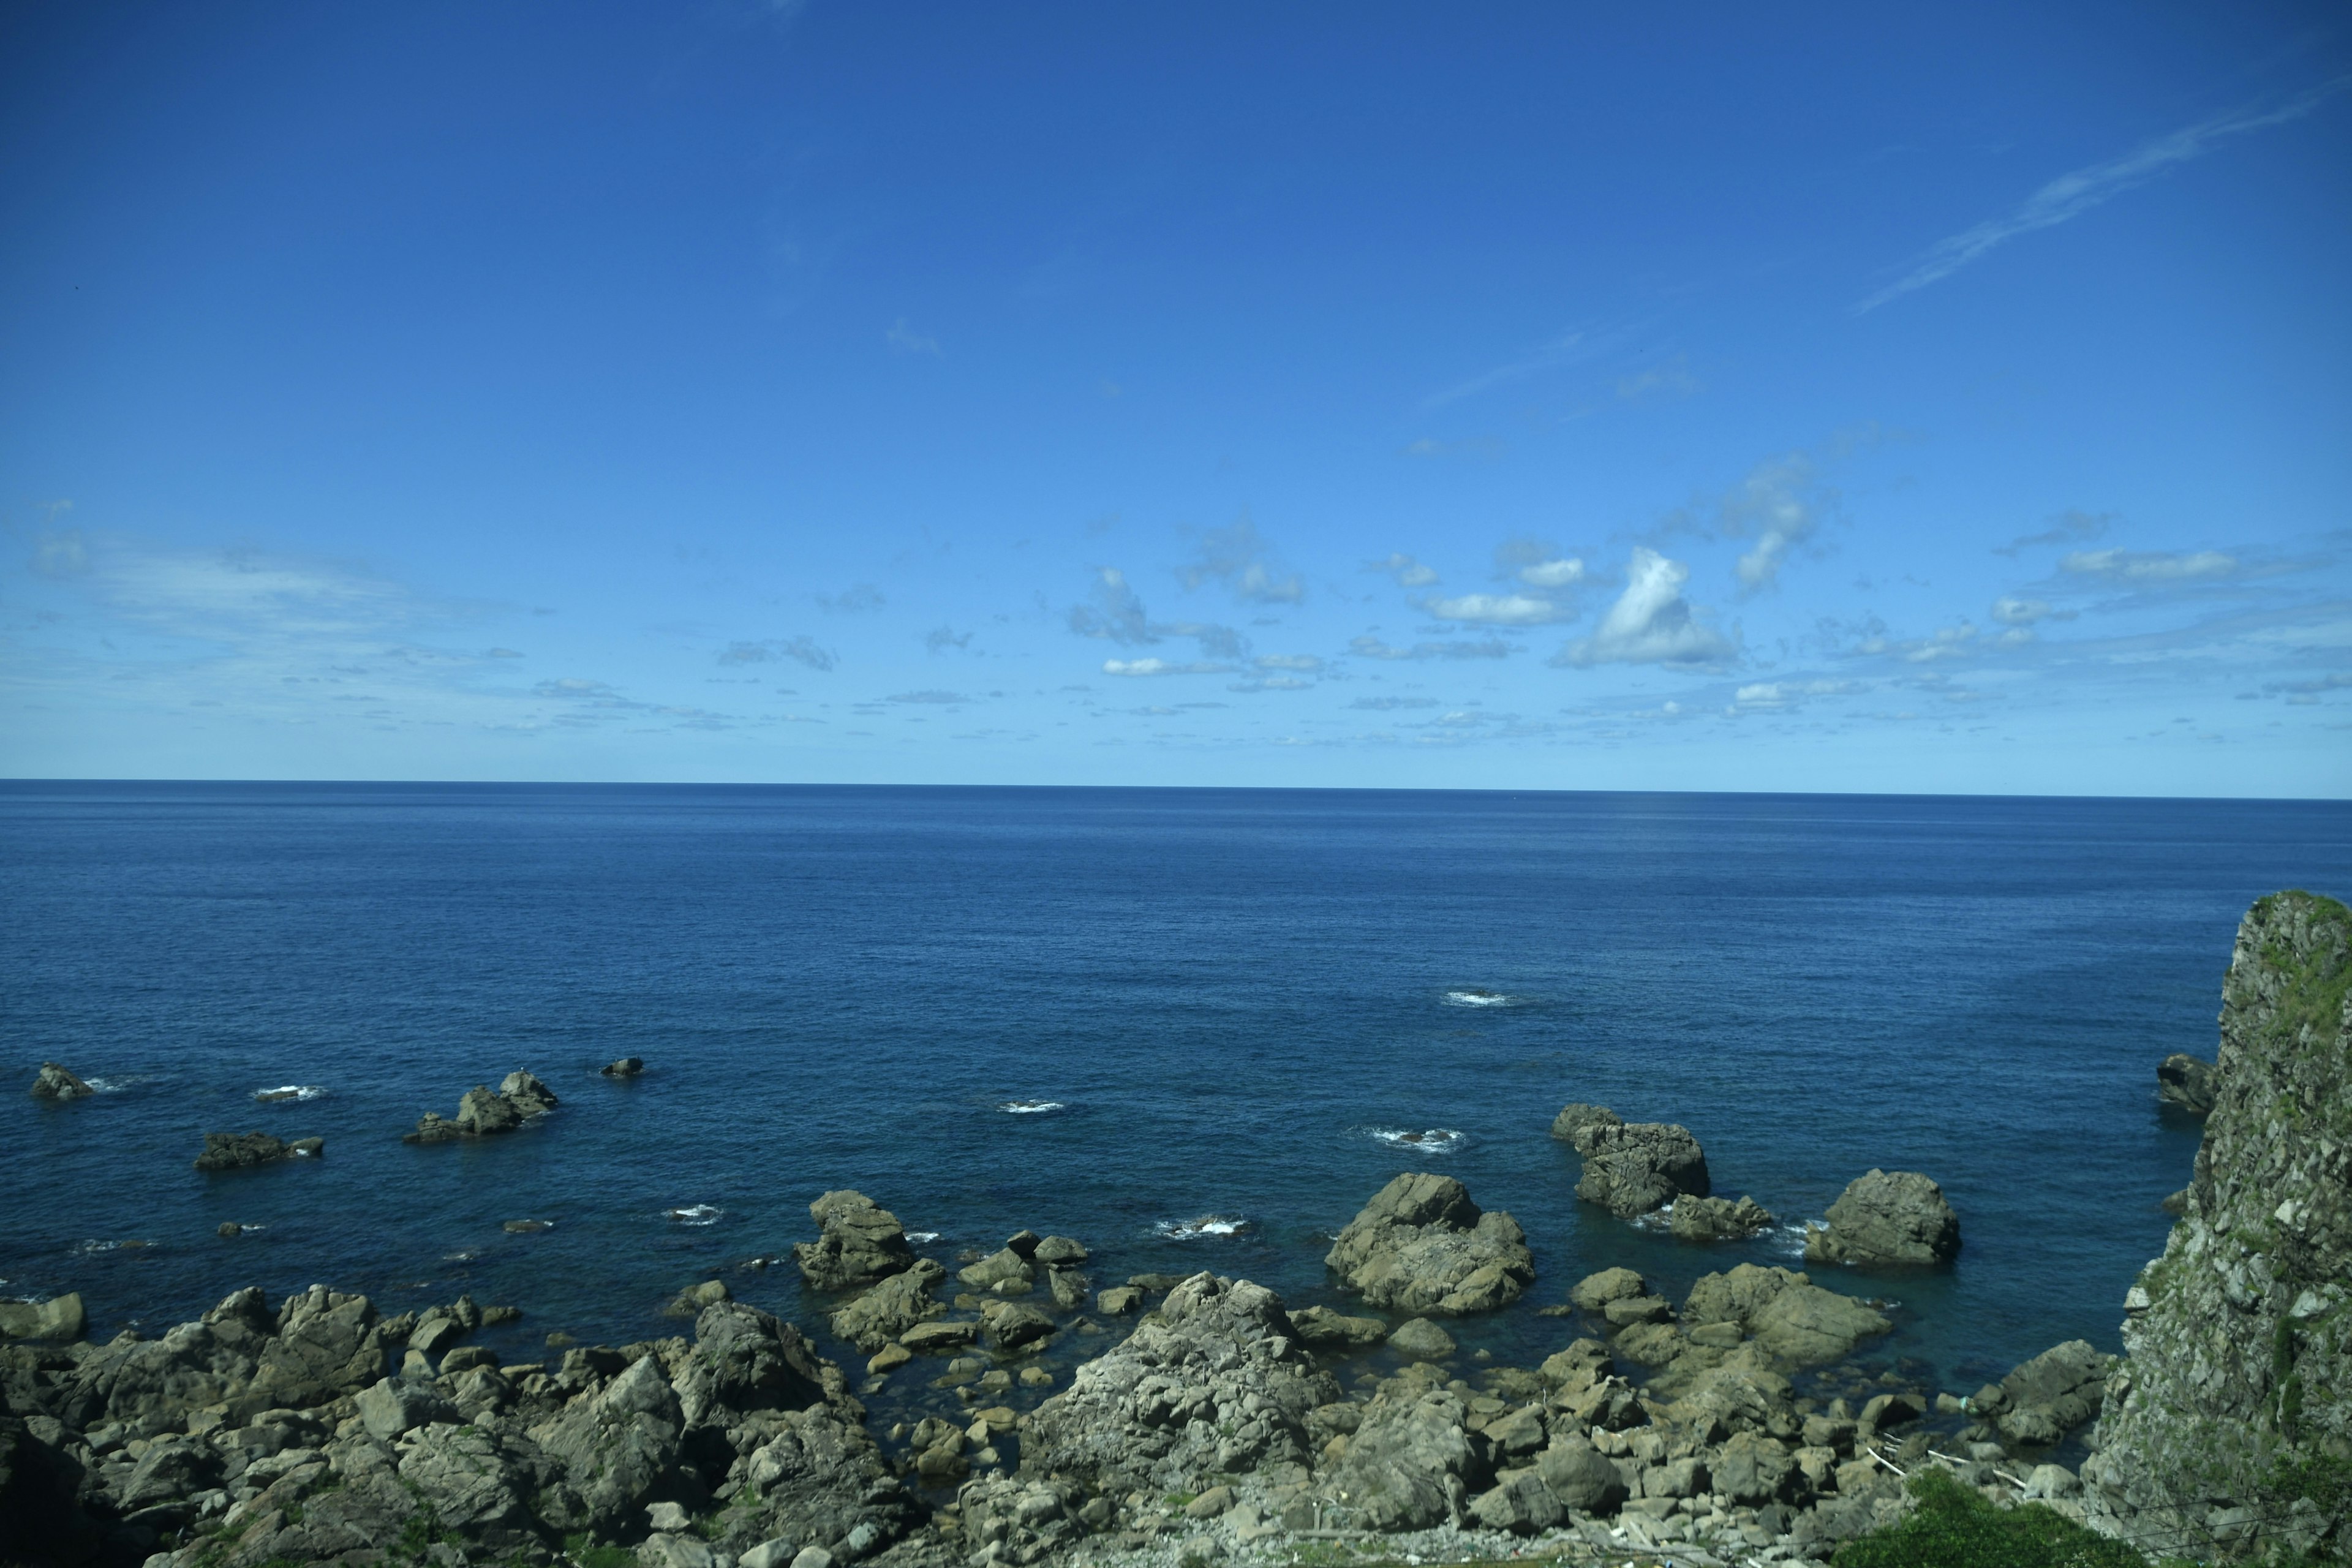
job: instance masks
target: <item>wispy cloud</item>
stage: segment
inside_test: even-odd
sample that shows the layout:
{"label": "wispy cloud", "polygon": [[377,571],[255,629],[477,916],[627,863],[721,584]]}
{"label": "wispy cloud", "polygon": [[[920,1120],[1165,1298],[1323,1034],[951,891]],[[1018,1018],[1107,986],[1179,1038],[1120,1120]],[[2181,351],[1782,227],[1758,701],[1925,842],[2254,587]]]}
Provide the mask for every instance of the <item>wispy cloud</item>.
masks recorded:
{"label": "wispy cloud", "polygon": [[1393,552],[1384,560],[1365,563],[1364,571],[1388,574],[1401,586],[1411,588],[1429,585],[1439,581],[1438,572],[1404,552]]}
{"label": "wispy cloud", "polygon": [[1428,597],[1418,602],[1420,607],[1434,620],[1517,626],[1542,625],[1572,618],[1573,611],[1545,598],[1518,594],[1492,595],[1473,594],[1449,597]]}
{"label": "wispy cloud", "polygon": [[1425,410],[1436,408],[1536,374],[1590,358],[1611,347],[1622,333],[1601,333],[1580,329],[1567,331],[1540,344],[1512,360],[1425,397],[1421,406]]}
{"label": "wispy cloud", "polygon": [[927,633],[923,639],[928,653],[938,654],[950,648],[968,649],[975,634],[970,631],[959,633],[947,625],[942,625]]}
{"label": "wispy cloud", "polygon": [[915,331],[905,317],[899,317],[884,334],[884,341],[892,352],[902,354],[941,355],[942,348],[938,339]]}
{"label": "wispy cloud", "polygon": [[2060,560],[2060,569],[2072,574],[2137,583],[2213,580],[2232,576],[2239,569],[2237,558],[2212,550],[2191,552],[2138,552],[2110,549],[2102,551],[2071,552]]}
{"label": "wispy cloud", "polygon": [[1091,604],[1071,607],[1066,617],[1071,630],[1082,636],[1106,639],[1126,646],[1148,644],[1160,640],[1149,624],[1148,613],[1140,598],[1118,567],[1099,567],[1090,593]]}
{"label": "wispy cloud", "polygon": [[777,660],[790,660],[818,670],[831,670],[837,662],[835,655],[805,635],[786,638],[731,642],[717,655],[717,662],[724,667],[767,662]]}
{"label": "wispy cloud", "polygon": [[1440,706],[1436,699],[1421,697],[1382,696],[1359,698],[1349,705],[1351,709],[1381,711],[1430,709]]}
{"label": "wispy cloud", "polygon": [[1566,646],[1551,663],[1580,667],[1609,663],[1653,663],[1672,666],[1701,666],[1728,661],[1738,652],[1736,642],[1713,627],[1682,595],[1690,568],[1644,546],[1633,550],[1623,592],[1603,617],[1592,637]]}
{"label": "wispy cloud", "polygon": [[1261,604],[1298,603],[1304,599],[1304,582],[1297,574],[1285,571],[1276,563],[1270,545],[1260,536],[1253,521],[1245,516],[1226,528],[1205,531],[1201,539],[1194,560],[1179,572],[1187,588],[1195,590],[1207,581],[1223,581],[1242,602]]}
{"label": "wispy cloud", "polygon": [[1357,657],[1392,661],[1501,659],[1518,650],[1502,639],[1423,641],[1405,647],[1390,646],[1375,636],[1368,634],[1352,638],[1349,651]]}
{"label": "wispy cloud", "polygon": [[1102,667],[1103,674],[1120,677],[1149,677],[1185,675],[1229,674],[1234,671],[1234,665],[1211,661],[1177,662],[1150,658],[1130,660],[1107,659]]}
{"label": "wispy cloud", "polygon": [[1753,594],[1773,585],[1790,553],[1812,539],[1836,505],[1837,492],[1823,482],[1812,459],[1802,452],[1773,458],[1757,465],[1722,501],[1721,526],[1727,535],[1753,538],[1754,543],[1738,560],[1735,570],[1744,594]]}
{"label": "wispy cloud", "polygon": [[1704,391],[1704,384],[1689,372],[1685,357],[1678,355],[1671,361],[1619,379],[1614,391],[1618,399],[1629,403],[1686,398]]}
{"label": "wispy cloud", "polygon": [[877,612],[887,602],[881,589],[874,584],[860,582],[839,594],[817,593],[814,596],[816,603],[828,613],[845,614],[860,614]]}
{"label": "wispy cloud", "polygon": [[2050,527],[2041,531],[2019,536],[2005,544],[1993,547],[1992,553],[2014,557],[2032,548],[2084,543],[2104,535],[2113,521],[2112,514],[2094,514],[2070,509],[2053,519]]}
{"label": "wispy cloud", "polygon": [[2349,75],[2338,77],[2273,108],[2238,110],[2211,118],[2156,139],[2118,158],[2070,172],[2044,184],[2016,208],[1942,240],[1926,251],[1904,276],[1859,302],[1853,312],[1863,314],[1951,275],[2012,238],[2066,222],[2175,166],[2198,158],[2228,139],[2302,119],[2352,81]]}
{"label": "wispy cloud", "polygon": [[892,694],[884,700],[889,702],[902,704],[954,706],[971,703],[975,700],[960,692],[937,689],[923,689]]}

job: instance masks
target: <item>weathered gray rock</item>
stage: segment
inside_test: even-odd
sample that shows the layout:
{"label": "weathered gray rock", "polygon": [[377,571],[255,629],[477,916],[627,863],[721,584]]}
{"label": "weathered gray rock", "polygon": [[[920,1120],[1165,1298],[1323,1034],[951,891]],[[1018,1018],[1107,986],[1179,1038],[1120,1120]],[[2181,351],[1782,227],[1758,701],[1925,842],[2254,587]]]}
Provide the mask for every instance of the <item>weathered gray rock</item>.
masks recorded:
{"label": "weathered gray rock", "polygon": [[1022,1437],[1020,1475],[1024,1481],[1061,1476],[1117,1497],[1133,1489],[1202,1491],[1210,1477],[1243,1473],[1270,1463],[1306,1463],[1314,1446],[1307,1426],[1310,1412],[1341,1398],[1339,1389],[1307,1355],[1278,1295],[1261,1287],[1202,1273],[1181,1283],[1127,1341],[1077,1368],[1069,1387],[1035,1409]]}
{"label": "weathered gray rock", "polygon": [[79,1292],[69,1292],[43,1302],[0,1302],[0,1338],[20,1340],[79,1341],[86,1331],[86,1312]]}
{"label": "weathered gray rock", "polygon": [[404,1141],[414,1143],[439,1142],[459,1138],[488,1136],[512,1131],[553,1109],[560,1102],[553,1091],[533,1075],[524,1070],[509,1073],[497,1091],[479,1084],[461,1096],[457,1118],[449,1120],[429,1111],[421,1118],[415,1131],[404,1136]]}
{"label": "weathered gray rock", "polygon": [[255,1166],[288,1159],[319,1156],[323,1151],[323,1139],[307,1138],[288,1142],[257,1131],[244,1134],[205,1133],[204,1150],[194,1161],[194,1169],[208,1172]]}
{"label": "weathered gray rock", "polygon": [[684,1417],[677,1394],[654,1355],[640,1358],[599,1394],[576,1400],[553,1419],[530,1429],[530,1439],[562,1468],[562,1483],[542,1505],[542,1515],[559,1529],[611,1531],[637,1523],[638,1512],[678,1462]]}
{"label": "weathered gray rock", "polygon": [[803,1411],[826,1403],[826,1366],[795,1327],[746,1303],[728,1301],[707,1306],[696,1321],[696,1345],[676,1372],[674,1383],[681,1416],[688,1425],[732,1425],[731,1418],[761,1410]]}
{"label": "weathered gray rock", "polygon": [[1584,1160],[1584,1170],[1576,1190],[1580,1197],[1602,1206],[1622,1219],[1651,1212],[1685,1195],[1706,1196],[1710,1189],[1706,1157],[1694,1135],[1678,1124],[1589,1121],[1576,1131],[1570,1142]]}
{"label": "weathered gray rock", "polygon": [[75,1100],[94,1094],[96,1090],[90,1085],[62,1066],[53,1062],[43,1062],[28,1092],[35,1098],[55,1100]]}
{"label": "weathered gray rock", "polygon": [[1389,1326],[1380,1319],[1345,1316],[1327,1307],[1312,1306],[1291,1313],[1291,1319],[1300,1338],[1310,1345],[1349,1349],[1367,1349],[1383,1342],[1389,1336]]}
{"label": "weathered gray rock", "polygon": [[974,1290],[992,1290],[1005,1294],[1024,1292],[1034,1285],[1037,1270],[1029,1258],[1008,1246],[959,1270],[958,1277],[961,1282]]}
{"label": "weathered gray rock", "polygon": [[237,1400],[238,1408],[256,1411],[278,1406],[303,1410],[359,1391],[383,1376],[385,1359],[373,1306],[366,1297],[331,1291],[322,1285],[288,1299],[278,1313],[276,1335],[262,1343],[250,1383]]}
{"label": "weathered gray rock", "polygon": [[456,1406],[430,1385],[386,1378],[360,1392],[355,1400],[357,1412],[370,1435],[386,1444],[416,1427],[436,1421],[457,1422],[459,1418]]}
{"label": "weathered gray rock", "polygon": [[1678,1239],[1698,1241],[1743,1238],[1754,1235],[1771,1225],[1776,1216],[1745,1194],[1736,1201],[1715,1197],[1682,1197],[1673,1202],[1670,1222],[1671,1233]]}
{"label": "weathered gray rock", "polygon": [[869,1355],[917,1325],[942,1314],[946,1309],[933,1299],[933,1292],[947,1275],[944,1268],[933,1260],[918,1258],[908,1268],[886,1278],[831,1314],[832,1331]]}
{"label": "weathered gray rock", "polygon": [[1579,1102],[1568,1105],[1559,1111],[1551,1126],[1550,1134],[1555,1140],[1573,1144],[1580,1133],[1589,1127],[1622,1125],[1622,1119],[1609,1108]]}
{"label": "weathered gray rock", "polygon": [[2176,1053],[2165,1058],[2157,1069],[2159,1100],[2199,1116],[2210,1114],[2214,1105],[2218,1088],[2216,1065],[2184,1053]]}
{"label": "weathered gray rock", "polygon": [[1981,1390],[1969,1401],[1969,1414],[1995,1425],[2006,1440],[2023,1447],[2047,1447],[2100,1413],[2107,1383],[2116,1361],[2082,1340],[2058,1345],[2020,1364],[1998,1384]]}
{"label": "weathered gray rock", "polygon": [[1643,1297],[1649,1293],[1648,1286],[1641,1275],[1629,1268],[1615,1267],[1587,1276],[1571,1288],[1569,1300],[1578,1308],[1588,1312],[1601,1313],[1612,1301]]}
{"label": "weathered gray rock", "polygon": [[1808,1226],[1804,1257],[1808,1262],[1885,1265],[1931,1265],[1948,1261],[1960,1248],[1959,1221],[1937,1184],[1919,1173],[1882,1171],[1875,1168],[1852,1182],[1827,1212],[1828,1226]]}
{"label": "weathered gray rock", "polygon": [[822,1227],[818,1241],[794,1246],[794,1257],[804,1277],[812,1286],[830,1291],[860,1289],[913,1267],[916,1259],[898,1218],[861,1194],[848,1189],[825,1193],[811,1204],[810,1212]]}
{"label": "weathered gray rock", "polygon": [[1506,1212],[1481,1212],[1458,1180],[1429,1173],[1407,1173],[1391,1180],[1337,1237],[1325,1264],[1372,1305],[1426,1315],[1455,1316],[1503,1307],[1517,1300],[1534,1277],[1533,1259],[1518,1225]]}
{"label": "weathered gray rock", "polygon": [[2283,1481],[2304,1461],[2340,1468],[2352,1444],[2352,1335],[2345,1331],[2352,1293],[2352,911],[2335,900],[2295,890],[2260,899],[2242,921],[2222,993],[2216,1094],[2196,1163],[2188,1211],[2134,1289],[2147,1304],[2124,1321],[2126,1360],[2108,1381],[2093,1456],[2082,1467],[2083,1505],[2095,1521],[2128,1533],[2158,1554],[2222,1556],[2210,1539],[2217,1524],[2228,1527],[2227,1554],[2251,1556],[2275,1544],[2325,1560],[2346,1552],[2347,1525],[2294,1500]]}
{"label": "weathered gray rock", "polygon": [[731,1292],[723,1280],[709,1279],[682,1289],[662,1310],[666,1317],[698,1318],[707,1306],[731,1300]]}
{"label": "weathered gray rock", "polygon": [[1363,1407],[1358,1429],[1348,1438],[1344,1453],[1318,1477],[1317,1490],[1324,1500],[1326,1520],[1347,1526],[1381,1531],[1420,1529],[1462,1518],[1472,1495],[1484,1489],[1490,1474],[1481,1447],[1467,1428],[1467,1409],[1461,1396],[1451,1390],[1400,1379],[1385,1386]]}
{"label": "weathered gray rock", "polygon": [[1862,1302],[1812,1284],[1808,1275],[1781,1268],[1742,1264],[1726,1272],[1705,1276],[1694,1284],[1680,1315],[1686,1331],[1715,1322],[1737,1325],[1743,1338],[1751,1338],[1775,1368],[1793,1370],[1835,1362],[1851,1353],[1863,1339],[1886,1332],[1893,1327],[1888,1319]]}
{"label": "weathered gray rock", "polygon": [[1039,1265],[1059,1268],[1076,1267],[1087,1262],[1090,1254],[1083,1245],[1070,1237],[1048,1236],[1041,1239],[1031,1251],[1031,1260]]}
{"label": "weathered gray rock", "polygon": [[1011,1300],[990,1300],[982,1308],[982,1321],[986,1337],[999,1351],[1010,1351],[1028,1346],[1054,1333],[1054,1321],[1033,1307]]}
{"label": "weathered gray rock", "polygon": [[1396,1328],[1388,1337],[1388,1344],[1402,1356],[1410,1361],[1441,1361],[1454,1354],[1457,1347],[1455,1341],[1440,1327],[1425,1318],[1414,1318]]}
{"label": "weathered gray rock", "polygon": [[632,1056],[619,1058],[600,1069],[601,1075],[613,1078],[625,1078],[636,1076],[642,1073],[645,1065],[642,1058]]}

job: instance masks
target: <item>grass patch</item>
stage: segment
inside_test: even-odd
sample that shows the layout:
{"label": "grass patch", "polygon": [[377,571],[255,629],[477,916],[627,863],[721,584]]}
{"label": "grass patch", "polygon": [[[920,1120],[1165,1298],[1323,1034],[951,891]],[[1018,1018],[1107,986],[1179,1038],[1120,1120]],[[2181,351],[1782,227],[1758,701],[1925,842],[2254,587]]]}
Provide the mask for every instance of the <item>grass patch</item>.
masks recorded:
{"label": "grass patch", "polygon": [[2147,1568],[2147,1560],[2131,1546],[2098,1534],[2035,1502],[2003,1510],[1943,1471],[1929,1468],[1913,1476],[1906,1486],[1918,1506],[1901,1521],[1840,1546],[1832,1560],[1835,1568]]}

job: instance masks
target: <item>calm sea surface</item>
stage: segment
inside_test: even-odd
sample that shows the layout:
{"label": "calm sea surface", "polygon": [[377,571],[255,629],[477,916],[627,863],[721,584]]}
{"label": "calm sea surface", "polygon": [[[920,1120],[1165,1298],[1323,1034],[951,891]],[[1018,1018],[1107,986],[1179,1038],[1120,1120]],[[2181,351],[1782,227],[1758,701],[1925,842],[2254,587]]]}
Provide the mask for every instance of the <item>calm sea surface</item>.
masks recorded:
{"label": "calm sea surface", "polygon": [[[1539,1357],[1570,1331],[1533,1312],[1589,1270],[1626,1263],[1673,1290],[1740,1260],[1797,1264],[1790,1235],[1703,1248],[1617,1222],[1573,1198],[1578,1160],[1546,1131],[1569,1100],[1690,1126],[1725,1196],[1748,1193],[1793,1225],[1874,1164],[1931,1173],[1961,1214],[1966,1249],[1948,1272],[1886,1278],[1824,1269],[1822,1283],[1900,1303],[1874,1361],[1960,1391],[2065,1338],[2116,1348],[2122,1293],[2168,1229],[2158,1201],[2187,1182],[2200,1129],[2156,1103],[2154,1067],[2170,1050],[2208,1054],[2235,922],[2253,897],[2287,886],[2352,892],[2352,807],[2338,804],[1752,796],[970,789],[0,784],[0,1157],[11,1198],[0,1241],[0,1295],[82,1291],[98,1335],[166,1327],[249,1282],[286,1294],[317,1281],[372,1292],[387,1311],[471,1293],[527,1309],[508,1359],[552,1329],[614,1342],[678,1331],[658,1310],[680,1287],[720,1272],[739,1296],[823,1330],[793,1269],[737,1267],[810,1237],[809,1200],[853,1185],[891,1208],[946,1262],[1026,1226],[1093,1247],[1097,1283],[1206,1267],[1337,1304],[1319,1263],[1329,1235],[1398,1171],[1444,1170],[1527,1228],[1541,1277],[1517,1309],[1457,1327],[1465,1351]],[[404,1146],[416,1116],[520,1067],[546,1079],[562,1107],[519,1134],[460,1146]],[[207,1131],[324,1136],[323,1161],[207,1177],[189,1166]],[[20,1092],[45,1058],[104,1084],[94,1100],[52,1107]],[[1233,1234],[1171,1235],[1206,1215],[1244,1222]],[[649,1064],[632,1083],[594,1070],[629,1053]],[[311,1085],[317,1098],[261,1105],[257,1089]],[[1392,1140],[1436,1129],[1455,1136],[1424,1153]]]}

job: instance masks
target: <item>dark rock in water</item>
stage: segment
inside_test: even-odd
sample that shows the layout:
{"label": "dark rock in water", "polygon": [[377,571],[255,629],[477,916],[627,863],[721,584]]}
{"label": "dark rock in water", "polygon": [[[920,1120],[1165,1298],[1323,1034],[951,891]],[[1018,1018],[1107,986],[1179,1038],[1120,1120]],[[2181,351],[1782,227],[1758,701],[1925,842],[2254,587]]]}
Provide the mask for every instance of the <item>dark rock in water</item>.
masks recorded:
{"label": "dark rock in water", "polygon": [[1752,1236],[1773,1224],[1774,1216],[1751,1198],[1744,1195],[1736,1201],[1715,1197],[1684,1197],[1674,1201],[1670,1220],[1671,1233],[1678,1239],[1698,1241],[1741,1238]]}
{"label": "dark rock in water", "polygon": [[1299,1337],[1307,1344],[1349,1349],[1365,1349],[1379,1345],[1389,1337],[1389,1327],[1379,1319],[1345,1316],[1323,1306],[1312,1306],[1290,1314]]}
{"label": "dark rock in water", "polygon": [[1035,1263],[1055,1267],[1069,1267],[1085,1264],[1090,1256],[1085,1246],[1073,1238],[1057,1236],[1048,1236],[1038,1242],[1032,1250],[1031,1258]]}
{"label": "dark rock in water", "polygon": [[[2109,1381],[2091,1456],[2082,1466],[2083,1506],[2095,1522],[2164,1557],[2343,1556],[2347,1525],[2297,1500],[2314,1476],[2341,1477],[2352,1423],[2352,1199],[2347,1199],[2347,1150],[2352,1150],[2352,910],[2333,900],[2293,890],[2258,900],[2242,921],[2223,985],[2214,1104],[2205,1124],[2186,1216],[2173,1226],[2165,1252],[2134,1284],[2122,1332],[2127,1358]],[[2234,1539],[2216,1552],[2216,1524]]]}
{"label": "dark rock in water", "polygon": [[2176,1053],[2166,1058],[2157,1069],[2159,1100],[2199,1116],[2209,1115],[2214,1106],[2218,1088],[2216,1065],[2184,1053]]}
{"label": "dark rock in water", "polygon": [[982,1322],[989,1340],[1000,1350],[1014,1350],[1044,1339],[1054,1331],[1053,1321],[1036,1309],[1017,1302],[997,1300],[986,1303],[982,1310]]}
{"label": "dark rock in water", "polygon": [[1998,1385],[1988,1385],[1968,1401],[1969,1414],[1994,1425],[2005,1439],[2022,1447],[2045,1447],[2057,1443],[2066,1433],[2098,1415],[2116,1358],[2103,1354],[2086,1342],[2077,1341],[2059,1345],[2019,1365]]}
{"label": "dark rock in water", "polygon": [[86,1317],[82,1300],[78,1292],[71,1292],[44,1302],[0,1301],[0,1338],[72,1342],[80,1340],[86,1331]]}
{"label": "dark rock in water", "polygon": [[1129,1287],[1150,1293],[1162,1293],[1171,1289],[1190,1277],[1165,1273],[1142,1273],[1129,1276],[1126,1283]]}
{"label": "dark rock in water", "polygon": [[1889,1173],[1874,1168],[1852,1183],[1828,1210],[1828,1226],[1808,1226],[1805,1248],[1806,1261],[1925,1265],[1947,1262],[1959,1250],[1959,1221],[1937,1184],[1920,1173]]}
{"label": "dark rock in water", "polygon": [[1576,1184],[1576,1195],[1625,1220],[1664,1206],[1684,1196],[1706,1197],[1707,1190],[1706,1156],[1688,1129],[1669,1121],[1586,1121],[1568,1142],[1584,1157],[1584,1176]]}
{"label": "dark rock in water", "polygon": [[2190,1188],[2183,1188],[2169,1194],[2160,1202],[2160,1207],[2166,1212],[2178,1216],[2186,1215],[2191,1192]]}
{"label": "dark rock in water", "polygon": [[713,1279],[683,1289],[663,1310],[664,1316],[698,1318],[703,1310],[711,1305],[731,1300],[731,1294],[723,1281]]}
{"label": "dark rock in water", "polygon": [[1507,1212],[1482,1212],[1459,1181],[1425,1173],[1402,1174],[1391,1181],[1340,1233],[1326,1258],[1326,1266],[1372,1305],[1427,1315],[1459,1315],[1497,1309],[1516,1300],[1534,1277],[1533,1260],[1520,1228]]}
{"label": "dark rock in water", "polygon": [[553,1109],[560,1102],[552,1090],[532,1074],[520,1070],[508,1074],[498,1091],[479,1084],[461,1097],[457,1117],[452,1121],[429,1111],[420,1119],[415,1131],[404,1136],[404,1142],[427,1143],[509,1132]]}
{"label": "dark rock in water", "polygon": [[43,1062],[29,1092],[35,1098],[59,1100],[78,1099],[95,1094],[94,1089],[69,1070],[54,1062]]}
{"label": "dark rock in water", "polygon": [[1579,1102],[1568,1105],[1555,1117],[1550,1134],[1554,1139],[1573,1144],[1579,1133],[1590,1126],[1622,1126],[1622,1120],[1610,1108]]}
{"label": "dark rock in water", "polygon": [[503,1222],[502,1229],[509,1234],[532,1234],[545,1231],[553,1227],[553,1221],[538,1218],[527,1218]]}
{"label": "dark rock in water", "polygon": [[600,1069],[603,1076],[613,1078],[622,1078],[636,1076],[644,1070],[643,1058],[632,1056],[617,1059]]}
{"label": "dark rock in water", "polygon": [[254,1131],[247,1134],[206,1133],[205,1150],[193,1163],[199,1171],[217,1171],[254,1166],[291,1158],[315,1157],[323,1152],[323,1139],[310,1138],[286,1142],[267,1133]]}
{"label": "dark rock in water", "polygon": [[861,1194],[848,1189],[825,1193],[811,1204],[810,1212],[822,1227],[817,1242],[795,1245],[794,1257],[808,1284],[824,1291],[859,1289],[911,1268],[917,1260],[898,1218]]}
{"label": "dark rock in water", "polygon": [[1648,1286],[1641,1275],[1633,1269],[1618,1267],[1599,1271],[1583,1279],[1571,1288],[1569,1298],[1575,1307],[1588,1312],[1602,1312],[1608,1305],[1618,1300],[1643,1297],[1649,1293]]}
{"label": "dark rock in water", "polygon": [[947,1274],[943,1267],[932,1259],[918,1258],[910,1267],[883,1279],[830,1315],[834,1332],[870,1356],[917,1325],[944,1313],[945,1309],[932,1296]]}
{"label": "dark rock in water", "polygon": [[237,1222],[228,1221],[223,1223],[216,1228],[216,1235],[224,1238],[235,1238],[242,1236],[244,1226]]}
{"label": "dark rock in water", "polygon": [[1006,1294],[1023,1293],[1034,1286],[1036,1272],[1031,1263],[1010,1246],[960,1270],[958,1277],[962,1283],[975,1290],[990,1290]]}

